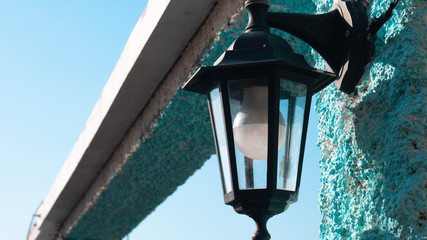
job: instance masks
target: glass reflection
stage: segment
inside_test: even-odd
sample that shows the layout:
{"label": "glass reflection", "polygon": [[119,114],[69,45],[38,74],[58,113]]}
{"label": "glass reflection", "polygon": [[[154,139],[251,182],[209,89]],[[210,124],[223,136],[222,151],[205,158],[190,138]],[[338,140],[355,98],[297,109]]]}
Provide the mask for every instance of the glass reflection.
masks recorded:
{"label": "glass reflection", "polygon": [[224,118],[221,99],[219,89],[215,87],[210,93],[210,100],[211,108],[216,136],[218,151],[219,156],[218,156],[222,171],[223,181],[224,186],[223,187],[225,193],[231,192],[232,188],[230,171],[229,160],[229,156],[227,144],[226,132],[224,122]]}
{"label": "glass reflection", "polygon": [[296,187],[300,152],[301,141],[304,117],[304,113],[307,91],[306,85],[289,81],[285,79],[281,79],[280,88],[280,102],[279,111],[284,116],[286,124],[284,143],[278,150],[278,161],[277,184],[277,188],[290,191],[295,191]]}

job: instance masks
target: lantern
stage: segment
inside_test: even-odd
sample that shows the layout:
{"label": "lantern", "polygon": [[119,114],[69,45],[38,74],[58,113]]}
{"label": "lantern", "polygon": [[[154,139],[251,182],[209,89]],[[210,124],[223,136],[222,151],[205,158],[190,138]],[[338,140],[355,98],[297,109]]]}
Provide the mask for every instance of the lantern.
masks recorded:
{"label": "lantern", "polygon": [[[271,239],[265,224],[271,216],[283,212],[291,204],[297,200],[300,182],[311,99],[312,95],[339,78],[339,89],[346,92],[353,92],[355,84],[359,80],[368,56],[367,19],[361,4],[354,1],[338,2],[334,11],[321,15],[288,14],[284,13],[267,13],[268,5],[265,0],[253,0],[246,3],[250,21],[245,31],[216,62],[213,66],[203,66],[193,75],[182,89],[207,95],[210,114],[220,169],[225,203],[232,206],[236,212],[247,215],[255,220],[257,227],[253,240]],[[321,53],[329,64],[333,73],[315,69],[309,66],[301,55],[295,53],[287,42],[278,36],[270,33],[269,25],[285,30],[302,38]],[[339,49],[328,50],[332,45]],[[327,32],[318,36],[319,31]],[[353,43],[358,44],[355,48]]]}

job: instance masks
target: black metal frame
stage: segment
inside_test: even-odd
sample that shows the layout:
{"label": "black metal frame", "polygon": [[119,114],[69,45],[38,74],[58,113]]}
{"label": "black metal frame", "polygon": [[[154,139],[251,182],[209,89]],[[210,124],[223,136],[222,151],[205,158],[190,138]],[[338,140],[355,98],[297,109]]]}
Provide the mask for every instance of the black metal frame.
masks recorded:
{"label": "black metal frame", "polygon": [[[318,90],[327,83],[331,83],[336,77],[336,75],[325,72],[290,64],[289,61],[283,61],[275,60],[255,63],[243,63],[214,66],[215,67],[205,67],[199,70],[186,86],[187,89],[195,85],[195,90],[200,91],[199,85],[205,86],[203,93],[207,94],[214,88],[219,87],[227,139],[228,153],[230,167],[232,191],[227,193],[225,190],[225,179],[220,153],[218,156],[219,165],[221,170],[221,176],[224,193],[224,200],[226,204],[233,206],[236,212],[248,215],[256,221],[258,227],[256,239],[267,239],[268,233],[265,227],[266,222],[271,216],[283,212],[291,204],[297,200],[303,161],[305,143],[311,100],[311,96]],[[238,181],[236,159],[231,112],[230,108],[228,86],[227,84],[229,80],[234,80],[252,78],[263,77],[268,78],[269,90],[269,107],[268,111],[269,127],[269,142],[267,166],[267,189],[256,189],[240,190]],[[297,82],[307,86],[307,92],[301,140],[301,149],[299,157],[296,191],[289,191],[277,189],[277,171],[278,165],[277,161],[278,153],[277,145],[278,137],[278,128],[280,92],[280,83],[281,79]],[[216,128],[211,107],[211,103],[209,102],[210,113],[214,131],[216,148],[219,153],[218,140],[216,134]]]}

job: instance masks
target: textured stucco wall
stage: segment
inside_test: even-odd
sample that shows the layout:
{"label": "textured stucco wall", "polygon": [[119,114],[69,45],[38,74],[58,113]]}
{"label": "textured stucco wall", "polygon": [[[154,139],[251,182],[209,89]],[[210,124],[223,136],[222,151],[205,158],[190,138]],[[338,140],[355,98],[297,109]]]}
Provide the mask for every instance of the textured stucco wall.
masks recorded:
{"label": "textured stucco wall", "polygon": [[[205,99],[194,95],[190,96],[183,92],[179,92],[165,110],[154,127],[151,135],[144,138],[131,155],[127,156],[126,162],[119,170],[114,178],[105,186],[105,190],[97,196],[97,200],[76,224],[66,237],[70,239],[119,239],[129,232],[162,201],[176,190],[177,186],[183,184],[187,178],[203,165],[204,161],[214,152],[208,114],[206,107]],[[207,134],[199,136],[194,136],[194,129]]]}
{"label": "textured stucco wall", "polygon": [[[367,239],[372,240],[405,239],[427,239],[427,121],[427,62],[426,57],[427,37],[426,19],[427,13],[425,0],[401,0],[389,22],[380,30],[376,43],[375,59],[367,68],[363,80],[359,86],[357,95],[348,96],[336,90],[335,86],[330,86],[320,93],[316,107],[319,117],[319,145],[323,153],[320,163],[322,187],[319,202],[323,217],[320,230],[321,239]],[[391,0],[373,0],[368,9],[369,16],[379,16],[387,7]],[[329,9],[333,1],[329,0],[314,0],[320,12]]]}

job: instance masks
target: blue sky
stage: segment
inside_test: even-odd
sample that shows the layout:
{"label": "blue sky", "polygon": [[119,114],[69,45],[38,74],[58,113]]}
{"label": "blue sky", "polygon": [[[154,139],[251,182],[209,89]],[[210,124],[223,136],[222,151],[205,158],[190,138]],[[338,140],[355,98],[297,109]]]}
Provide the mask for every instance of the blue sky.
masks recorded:
{"label": "blue sky", "polygon": [[[133,28],[144,9],[146,1],[129,0],[125,1],[98,0],[90,1],[31,1],[27,0],[13,1],[0,0],[0,186],[0,239],[25,239],[32,214],[46,195],[84,126],[87,119],[112,71]],[[236,214],[232,208],[223,204],[216,160],[214,156],[173,195],[131,233],[128,239],[249,239],[254,230],[254,224],[248,217]],[[282,214],[273,218],[268,225],[273,239],[318,239],[319,211],[317,207],[317,193],[320,186],[318,163],[320,152],[315,145],[317,140],[317,116],[312,110],[299,201]]]}

